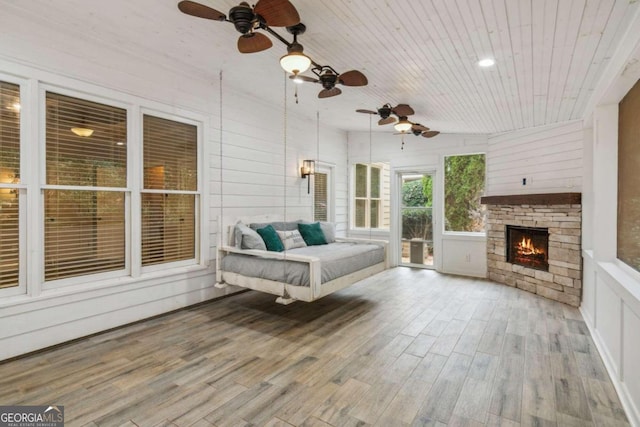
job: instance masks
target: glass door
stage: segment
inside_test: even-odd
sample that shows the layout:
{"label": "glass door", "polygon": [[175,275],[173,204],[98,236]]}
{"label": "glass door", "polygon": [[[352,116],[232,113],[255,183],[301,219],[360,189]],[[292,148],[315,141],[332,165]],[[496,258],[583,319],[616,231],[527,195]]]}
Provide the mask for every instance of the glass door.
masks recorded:
{"label": "glass door", "polygon": [[428,268],[434,268],[433,206],[433,189],[434,175],[426,173],[400,173],[401,192],[400,209],[400,264],[406,266]]}

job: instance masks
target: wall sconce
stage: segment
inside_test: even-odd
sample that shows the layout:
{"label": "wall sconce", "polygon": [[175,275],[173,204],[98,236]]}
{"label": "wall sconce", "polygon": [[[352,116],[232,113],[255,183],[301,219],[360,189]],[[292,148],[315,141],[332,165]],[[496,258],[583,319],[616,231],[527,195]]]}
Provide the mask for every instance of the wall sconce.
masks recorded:
{"label": "wall sconce", "polygon": [[303,160],[303,165],[302,165],[300,173],[301,173],[301,178],[305,179],[306,177],[308,180],[308,194],[310,194],[310,182],[311,180],[310,175],[314,175],[315,173],[315,161],[313,160]]}

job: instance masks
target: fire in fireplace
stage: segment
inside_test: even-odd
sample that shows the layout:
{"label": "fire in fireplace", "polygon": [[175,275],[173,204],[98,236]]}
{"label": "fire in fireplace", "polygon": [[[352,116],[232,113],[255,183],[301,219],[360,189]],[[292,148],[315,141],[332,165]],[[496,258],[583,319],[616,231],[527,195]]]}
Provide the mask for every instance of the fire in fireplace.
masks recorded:
{"label": "fire in fireplace", "polygon": [[525,227],[506,225],[506,243],[507,241],[506,254],[507,262],[521,265],[531,268],[548,271],[548,240],[549,234],[547,228]]}

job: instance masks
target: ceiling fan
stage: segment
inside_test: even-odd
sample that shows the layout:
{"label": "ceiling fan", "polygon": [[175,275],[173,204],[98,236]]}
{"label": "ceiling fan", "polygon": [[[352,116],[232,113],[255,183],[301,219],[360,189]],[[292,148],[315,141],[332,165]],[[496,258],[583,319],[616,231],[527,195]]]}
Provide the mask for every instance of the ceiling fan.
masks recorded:
{"label": "ceiling fan", "polygon": [[[406,121],[406,117],[415,114],[414,109],[407,104],[398,104],[397,106],[393,107],[388,103],[374,111],[373,110],[361,109],[357,109],[356,112],[375,115],[378,115],[382,118],[378,121],[378,125],[383,125],[395,123],[400,119],[404,118]],[[398,119],[392,116],[392,114],[398,117]]]}
{"label": "ceiling fan", "polygon": [[[262,29],[272,33],[271,27],[289,27],[300,23],[300,17],[295,7],[287,0],[259,0],[253,8],[246,2],[242,2],[229,10],[228,16],[217,10],[199,3],[188,0],[178,2],[178,7],[181,12],[193,16],[211,20],[229,22],[233,24],[238,32],[242,34],[239,38],[237,44],[238,50],[242,53],[253,53],[265,50],[272,46],[272,42],[265,34],[254,31]],[[285,42],[288,46],[291,43]]]}
{"label": "ceiling fan", "polygon": [[368,84],[368,80],[364,74],[357,70],[351,70],[343,73],[339,73],[329,65],[322,66],[315,64],[311,71],[318,77],[316,78],[300,75],[293,75],[289,77],[297,82],[309,82],[321,84],[323,88],[318,94],[318,98],[326,98],[338,95],[342,93],[342,89],[335,87],[337,83],[346,86],[364,86]]}
{"label": "ceiling fan", "polygon": [[[259,0],[253,8],[245,1],[230,9],[228,16],[219,11],[199,3],[188,0],[183,0],[178,3],[179,10],[185,14],[206,19],[229,22],[233,23],[237,31],[241,33],[237,43],[238,50],[242,53],[253,53],[265,50],[272,46],[271,40],[264,34],[255,30],[264,30],[287,46],[287,54],[280,59],[280,63],[283,69],[292,74],[291,78],[299,82],[307,81],[321,84],[323,88],[318,95],[319,99],[339,95],[342,91],[334,86],[338,84],[349,86],[363,86],[368,84],[366,76],[358,70],[352,70],[340,74],[331,66],[319,64],[303,53],[303,47],[297,40],[297,36],[305,32],[306,26],[300,22],[299,14],[289,0]],[[291,43],[270,27],[285,27],[288,32],[294,36]],[[300,75],[312,66],[315,78]]]}

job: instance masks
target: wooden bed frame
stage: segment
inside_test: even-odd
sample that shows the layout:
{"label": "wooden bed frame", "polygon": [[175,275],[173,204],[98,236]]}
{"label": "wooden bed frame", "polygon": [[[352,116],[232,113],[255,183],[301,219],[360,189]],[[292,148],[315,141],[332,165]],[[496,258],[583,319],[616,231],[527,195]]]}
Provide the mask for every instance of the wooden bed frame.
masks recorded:
{"label": "wooden bed frame", "polygon": [[[218,244],[216,254],[216,287],[221,288],[232,285],[268,293],[278,296],[276,302],[283,304],[289,304],[297,300],[301,301],[310,302],[349,286],[359,281],[383,271],[389,267],[389,255],[386,241],[361,239],[336,238],[336,242],[374,243],[381,244],[384,248],[385,254],[384,261],[366,268],[321,284],[321,261],[316,257],[306,256],[284,252],[268,252],[257,250],[242,249],[235,247],[234,227],[237,222],[241,221],[246,224],[282,221],[282,219],[267,215],[266,216],[244,217],[219,217]],[[298,286],[276,281],[244,275],[227,271],[221,270],[221,260],[228,253],[235,253],[260,257],[264,259],[285,260],[309,263],[310,286]]]}

